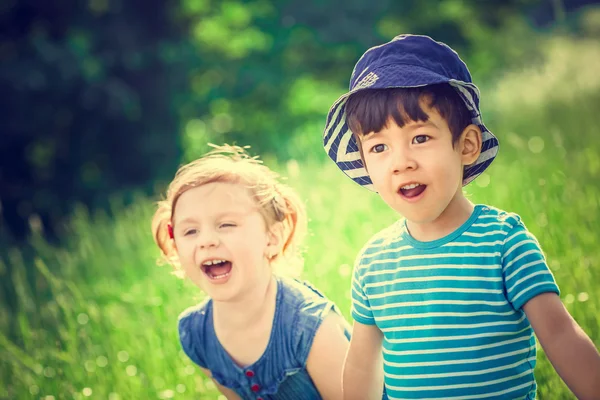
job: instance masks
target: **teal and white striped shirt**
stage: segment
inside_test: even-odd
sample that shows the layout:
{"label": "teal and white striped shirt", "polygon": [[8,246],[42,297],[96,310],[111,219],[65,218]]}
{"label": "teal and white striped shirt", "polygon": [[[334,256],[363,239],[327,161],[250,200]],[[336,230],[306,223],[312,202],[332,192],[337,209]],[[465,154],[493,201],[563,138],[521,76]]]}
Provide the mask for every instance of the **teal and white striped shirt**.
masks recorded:
{"label": "teal and white striped shirt", "polygon": [[538,294],[559,291],[536,239],[525,227],[517,215],[478,204],[472,215],[459,229],[445,237],[431,242],[419,242],[410,236],[403,220],[375,235],[365,246],[357,258],[352,285],[352,316],[359,323],[377,326],[384,334],[383,350],[386,391],[390,399],[535,399],[536,387],[533,371],[536,363],[536,346],[532,328],[522,309],[525,303]]}

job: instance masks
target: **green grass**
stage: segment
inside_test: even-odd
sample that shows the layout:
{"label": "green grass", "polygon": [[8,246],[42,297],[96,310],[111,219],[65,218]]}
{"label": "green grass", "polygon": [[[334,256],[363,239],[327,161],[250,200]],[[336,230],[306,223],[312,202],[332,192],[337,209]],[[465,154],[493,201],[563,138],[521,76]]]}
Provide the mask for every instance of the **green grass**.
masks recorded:
{"label": "green grass", "polygon": [[[0,304],[0,399],[170,399],[217,399],[213,386],[180,351],[176,330],[177,314],[203,297],[194,286],[171,275],[169,266],[156,266],[157,254],[149,230],[153,208],[152,199],[141,199],[132,207],[115,206],[117,216],[114,220],[102,215],[89,216],[84,210],[76,210],[70,230],[72,234],[64,248],[54,248],[38,238],[32,238],[33,252],[1,249],[0,280],[11,282],[16,293],[16,312]],[[483,202],[518,213],[542,244],[550,266],[561,289],[561,300],[598,347],[600,343],[600,238],[600,142],[596,136],[600,130],[600,78],[590,72],[600,61],[597,44],[555,41],[551,53],[569,54],[549,63],[547,69],[516,72],[483,89],[486,123],[499,137],[502,150],[490,170],[466,189],[473,202]],[[331,164],[292,162],[275,167],[289,177],[289,183],[299,191],[306,202],[310,219],[303,277],[310,280],[340,306],[349,319],[349,284],[354,256],[372,234],[393,222],[398,217],[375,195],[355,185]],[[540,399],[573,399],[540,350],[536,372]],[[587,76],[587,82],[543,79],[544,73],[555,78],[566,68],[575,76]],[[583,65],[575,62],[582,51],[596,56]]]}

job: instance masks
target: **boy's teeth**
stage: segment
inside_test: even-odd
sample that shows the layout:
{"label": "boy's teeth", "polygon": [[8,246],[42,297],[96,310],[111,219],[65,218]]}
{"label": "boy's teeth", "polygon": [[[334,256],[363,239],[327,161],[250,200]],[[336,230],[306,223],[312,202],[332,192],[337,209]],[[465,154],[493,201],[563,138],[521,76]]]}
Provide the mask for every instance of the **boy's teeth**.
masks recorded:
{"label": "boy's teeth", "polygon": [[416,183],[412,184],[406,185],[402,187],[400,188],[402,189],[412,189],[417,187],[421,185],[422,184]]}
{"label": "boy's teeth", "polygon": [[203,265],[208,266],[215,264],[218,264],[226,262],[226,260],[211,260],[204,262]]}

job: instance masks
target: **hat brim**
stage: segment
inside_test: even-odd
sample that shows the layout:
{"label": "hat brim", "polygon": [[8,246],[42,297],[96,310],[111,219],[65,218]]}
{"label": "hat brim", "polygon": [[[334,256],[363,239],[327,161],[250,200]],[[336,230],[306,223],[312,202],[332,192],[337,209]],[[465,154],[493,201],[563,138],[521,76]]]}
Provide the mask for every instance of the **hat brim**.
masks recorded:
{"label": "hat brim", "polygon": [[463,186],[471,182],[485,170],[495,158],[498,152],[498,140],[485,126],[482,122],[479,110],[479,91],[474,84],[450,79],[419,66],[403,64],[395,64],[380,67],[372,71],[361,71],[350,91],[341,96],[333,105],[328,113],[326,125],[323,136],[323,143],[326,153],[347,176],[357,183],[371,191],[375,191],[368,173],[363,164],[355,135],[349,128],[347,124],[345,110],[346,103],[349,96],[361,90],[372,89],[407,88],[417,87],[441,83],[447,83],[456,89],[471,115],[472,122],[481,128],[482,136],[482,146],[480,155],[474,164],[464,167]]}

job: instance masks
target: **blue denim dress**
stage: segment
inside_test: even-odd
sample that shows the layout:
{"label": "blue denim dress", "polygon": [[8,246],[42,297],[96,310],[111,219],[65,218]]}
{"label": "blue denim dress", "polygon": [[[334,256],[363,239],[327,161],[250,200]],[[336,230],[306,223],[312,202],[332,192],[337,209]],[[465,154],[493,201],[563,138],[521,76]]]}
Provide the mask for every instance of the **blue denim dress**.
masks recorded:
{"label": "blue denim dress", "polygon": [[[212,301],[208,299],[183,313],[179,321],[179,336],[184,351],[192,361],[201,367],[210,370],[214,378],[218,383],[235,391],[242,399],[267,400],[313,400],[321,398],[305,367],[315,334],[321,323],[331,310],[339,314],[338,308],[315,288],[308,283],[277,276],[276,306],[270,340],[262,356],[253,364],[243,367],[238,366],[231,358],[217,339],[214,328]],[[350,327],[346,324],[346,337],[350,339]],[[340,376],[331,379],[340,380]]]}

